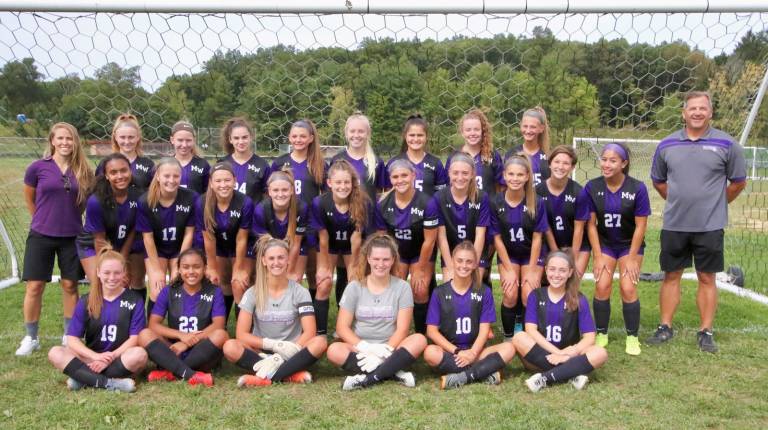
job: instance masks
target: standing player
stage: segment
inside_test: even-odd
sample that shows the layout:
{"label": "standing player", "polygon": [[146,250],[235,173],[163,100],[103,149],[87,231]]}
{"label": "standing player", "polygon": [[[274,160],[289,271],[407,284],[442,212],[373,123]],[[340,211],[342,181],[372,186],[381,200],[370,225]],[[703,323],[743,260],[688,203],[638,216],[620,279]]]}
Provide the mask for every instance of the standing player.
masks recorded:
{"label": "standing player", "polygon": [[182,167],[182,171],[180,185],[193,191],[198,194],[204,194],[209,183],[210,165],[206,160],[198,155],[195,132],[192,124],[186,121],[177,121],[171,129],[170,142],[174,150],[174,157],[178,160]]}
{"label": "standing player", "polygon": [[314,198],[310,216],[312,229],[318,233],[319,243],[317,279],[318,283],[314,304],[318,328],[318,334],[323,335],[327,332],[329,301],[333,270],[339,262],[345,269],[353,267],[355,258],[359,253],[371,209],[371,203],[361,186],[355,170],[348,162],[342,159],[334,162],[329,169],[327,184],[330,192]]}
{"label": "standing player", "polygon": [[507,190],[496,195],[491,202],[491,234],[494,238],[494,245],[499,258],[499,270],[503,292],[501,311],[502,324],[505,338],[510,339],[516,331],[522,331],[522,312],[517,313],[515,309],[519,297],[526,304],[529,293],[540,286],[541,272],[540,265],[544,265],[541,257],[542,237],[548,230],[547,218],[544,203],[535,193],[533,187],[533,175],[528,158],[524,155],[513,155],[505,161],[505,179]]}
{"label": "standing player", "polygon": [[548,163],[551,171],[551,176],[536,187],[536,192],[545,202],[550,230],[546,234],[546,240],[549,250],[560,250],[566,248],[572,248],[575,257],[577,274],[582,277],[588,264],[591,249],[589,244],[585,225],[589,218],[589,212],[588,199],[581,193],[582,187],[570,178],[577,161],[576,153],[572,148],[562,145],[553,149],[548,159]]}
{"label": "standing player", "polygon": [[434,344],[427,347],[424,353],[425,361],[441,373],[441,389],[457,388],[467,383],[483,381],[493,385],[500,384],[502,376],[501,371],[514,357],[515,350],[512,344],[508,342],[486,347],[490,326],[495,320],[495,309],[491,288],[483,284],[477,270],[479,261],[478,254],[473,243],[465,240],[453,248],[454,275],[452,280],[441,285],[432,293],[427,320],[427,335]]}
{"label": "standing player", "polygon": [[61,280],[64,326],[65,334],[78,298],[77,282],[82,276],[75,243],[76,236],[82,229],[81,213],[87,197],[87,192],[93,180],[93,174],[80,142],[76,129],[68,123],[57,123],[52,126],[48,136],[48,147],[43,158],[34,162],[27,168],[24,178],[24,199],[31,218],[31,222],[25,248],[25,255],[22,279],[26,282],[23,310],[26,334],[15,354],[19,356],[27,356],[40,348],[38,337],[39,320],[42,307],[42,298],[46,283],[51,281],[54,259],[58,258]]}
{"label": "standing player", "polygon": [[[139,343],[148,353],[151,360],[158,364],[161,368],[151,371],[148,376],[148,382],[183,380],[192,385],[213,386],[213,377],[209,372],[222,359],[222,347],[228,338],[225,328],[225,307],[224,298],[220,289],[205,278],[206,260],[202,252],[194,247],[184,251],[179,255],[177,277],[157,295],[157,300],[149,318],[149,326],[139,334]],[[164,325],[163,320],[167,318],[168,324]]]}
{"label": "standing player", "polygon": [[406,279],[409,275],[415,303],[413,313],[415,329],[422,334],[426,332],[426,318],[430,279],[433,277],[434,265],[433,257],[434,246],[437,238],[438,216],[435,206],[430,204],[430,199],[427,194],[414,189],[416,170],[410,161],[403,159],[391,161],[389,166],[390,180],[394,188],[378,202],[374,217],[375,229],[385,232],[396,239],[399,250],[399,261],[395,266],[395,274],[402,279]]}
{"label": "standing player", "polygon": [[579,277],[575,270],[573,258],[569,253],[554,251],[548,255],[545,266],[546,275],[550,286],[540,288],[528,297],[525,325],[525,331],[516,334],[513,339],[513,343],[523,364],[527,369],[540,372],[535,374],[526,380],[526,384],[532,392],[537,392],[548,385],[570,381],[574,388],[581,391],[588,382],[587,374],[603,365],[607,359],[607,351],[602,347],[595,345],[595,326],[590,313],[587,299],[579,291]]}
{"label": "standing player", "polygon": [[[236,339],[228,340],[224,347],[224,353],[227,359],[250,373],[239,377],[238,386],[257,386],[270,385],[274,382],[312,383],[312,375],[306,370],[320,358],[327,348],[325,336],[317,335],[313,307],[308,291],[287,277],[289,246],[286,241],[264,235],[259,239],[256,260],[255,283],[245,293],[241,302],[236,331]],[[270,355],[258,351],[271,351]]]}
{"label": "standing player", "polygon": [[523,152],[529,157],[533,173],[534,187],[551,176],[550,171],[547,161],[550,145],[549,128],[546,112],[540,106],[524,111],[520,124],[520,129],[523,140],[523,144],[513,148],[506,154],[505,159],[513,155]]}
{"label": "standing player", "polygon": [[504,186],[503,171],[503,160],[498,151],[494,149],[492,137],[492,125],[484,113],[478,109],[472,109],[461,118],[458,126],[458,130],[464,142],[463,146],[457,151],[451,154],[446,161],[446,171],[449,171],[454,155],[462,152],[470,155],[474,161],[477,189],[491,196],[495,195],[497,191],[503,190]]}
{"label": "standing player", "polygon": [[341,341],[332,344],[328,349],[328,361],[355,375],[346,377],[342,387],[345,391],[367,387],[393,378],[407,387],[415,387],[415,378],[412,373],[404,370],[414,362],[426,347],[426,338],[420,334],[408,335],[413,311],[413,300],[411,289],[406,282],[396,276],[396,263],[398,259],[398,246],[392,238],[382,233],[376,233],[367,239],[363,245],[353,275],[356,280],[348,285],[342,298],[336,328]]}
{"label": "standing player", "polygon": [[638,336],[640,320],[640,304],[637,292],[637,285],[644,252],[644,237],[647,226],[647,218],[651,212],[649,197],[645,185],[640,181],[629,176],[630,160],[629,150],[622,144],[606,144],[602,151],[600,161],[602,176],[589,181],[585,186],[582,192],[587,199],[590,211],[589,238],[594,255],[593,268],[596,286],[593,304],[597,334],[596,344],[604,348],[608,343],[607,331],[610,318],[610,297],[612,289],[613,275],[618,263],[623,312],[627,334],[625,352],[631,355],[639,355],[641,351]]}
{"label": "standing player", "polygon": [[245,118],[235,117],[226,121],[221,130],[220,140],[224,150],[228,155],[221,160],[231,163],[236,178],[235,189],[240,193],[250,197],[254,204],[260,202],[266,190],[266,183],[271,171],[268,163],[253,152],[253,128]]}
{"label": "standing player", "polygon": [[124,392],[135,392],[135,383],[130,376],[143,370],[147,361],[147,354],[138,344],[138,335],[145,326],[145,322],[143,302],[139,294],[124,287],[127,274],[126,263],[121,254],[104,247],[99,254],[97,264],[97,276],[89,293],[82,296],[77,303],[72,321],[67,331],[67,346],[55,346],[49,352],[48,356],[50,363],[69,377],[67,385],[70,390],[78,390],[84,386]]}
{"label": "standing player", "polygon": [[692,92],[686,95],[682,114],[686,127],[674,133],[660,143],[654,155],[651,173],[655,188],[666,201],[661,238],[660,264],[665,275],[660,292],[660,323],[655,333],[647,342],[660,345],[673,337],[672,321],[680,299],[680,283],[683,270],[694,262],[698,279],[697,304],[700,316],[700,330],[697,334],[699,349],[713,354],[718,350],[712,332],[718,300],[714,274],[724,269],[724,229],[727,224],[727,205],[737,198],[746,185],[746,173],[743,149],[731,136],[710,126],[713,111],[711,97],[708,92]]}
{"label": "standing player", "polygon": [[[142,147],[142,133],[137,118],[131,114],[122,114],[117,117],[113,126],[111,137],[113,153],[122,153],[130,162],[132,177],[132,183],[142,191],[146,191],[150,184],[154,174],[154,162],[147,157],[143,156]],[[104,164],[102,160],[96,170],[97,175],[103,174],[104,170]]]}
{"label": "standing player", "polygon": [[[401,152],[387,163],[387,170],[391,173],[391,165],[398,160],[408,160],[414,167],[416,176],[414,185],[417,190],[431,197],[437,191],[445,187],[448,181],[446,171],[441,160],[427,151],[428,131],[428,124],[419,113],[408,117],[403,127]],[[387,189],[395,184],[388,182]]]}

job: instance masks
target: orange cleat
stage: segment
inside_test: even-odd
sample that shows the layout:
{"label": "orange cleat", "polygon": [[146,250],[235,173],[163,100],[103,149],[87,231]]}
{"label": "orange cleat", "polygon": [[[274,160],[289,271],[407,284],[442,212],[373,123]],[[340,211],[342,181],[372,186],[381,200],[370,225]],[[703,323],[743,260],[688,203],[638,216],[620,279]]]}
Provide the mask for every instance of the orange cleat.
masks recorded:
{"label": "orange cleat", "polygon": [[237,383],[238,387],[266,386],[270,385],[272,384],[271,380],[258,377],[254,375],[243,375],[238,379]]}
{"label": "orange cleat", "polygon": [[176,377],[170,371],[163,369],[152,370],[148,375],[148,382],[171,382],[176,380]]}
{"label": "orange cleat", "polygon": [[312,376],[310,372],[305,370],[301,371],[295,373],[284,379],[281,381],[287,383],[306,384],[312,382]]}
{"label": "orange cleat", "polygon": [[203,385],[210,388],[214,385],[212,374],[208,373],[200,372],[195,372],[191,379],[187,380],[188,384],[193,386],[198,385]]}

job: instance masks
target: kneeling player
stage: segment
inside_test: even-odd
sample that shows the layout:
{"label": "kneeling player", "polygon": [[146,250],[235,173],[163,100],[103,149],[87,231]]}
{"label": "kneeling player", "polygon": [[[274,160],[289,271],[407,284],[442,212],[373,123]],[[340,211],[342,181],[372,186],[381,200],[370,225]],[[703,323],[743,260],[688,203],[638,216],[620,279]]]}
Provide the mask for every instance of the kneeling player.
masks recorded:
{"label": "kneeling player", "polygon": [[490,326],[495,320],[494,303],[490,287],[481,283],[481,278],[478,272],[478,260],[477,253],[472,242],[464,240],[455,247],[452,255],[453,265],[453,279],[437,288],[432,295],[427,317],[427,335],[434,344],[427,347],[424,354],[425,361],[441,373],[441,389],[457,388],[467,383],[482,381],[495,385],[501,382],[501,371],[514,356],[515,352],[513,345],[508,342],[486,347]]}
{"label": "kneeling player", "polygon": [[545,265],[545,272],[550,285],[535,290],[528,298],[525,321],[525,331],[516,334],[512,341],[525,367],[539,372],[525,381],[531,392],[537,392],[547,385],[570,380],[573,386],[580,391],[588,381],[587,374],[603,365],[607,359],[606,349],[595,345],[595,328],[586,298],[579,292],[579,278],[576,272],[573,258],[570,252],[554,251],[548,255]]}

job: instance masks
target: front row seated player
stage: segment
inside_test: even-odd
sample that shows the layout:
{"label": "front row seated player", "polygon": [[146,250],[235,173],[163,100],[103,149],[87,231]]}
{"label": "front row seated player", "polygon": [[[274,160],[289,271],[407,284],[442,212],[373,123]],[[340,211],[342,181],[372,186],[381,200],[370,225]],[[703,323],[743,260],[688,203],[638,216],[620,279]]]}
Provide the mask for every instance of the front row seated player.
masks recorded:
{"label": "front row seated player", "polygon": [[525,368],[539,372],[526,380],[526,384],[532,392],[537,392],[548,385],[570,381],[574,388],[581,390],[588,382],[588,373],[604,365],[607,359],[607,353],[605,349],[595,344],[595,327],[587,300],[579,291],[580,282],[570,250],[550,252],[545,263],[545,273],[550,286],[536,289],[528,297],[525,320],[525,331],[517,333],[513,338],[513,344]]}
{"label": "front row seated player", "polygon": [[127,271],[125,258],[119,253],[105,246],[97,257],[96,274],[90,293],[83,295],[78,301],[70,324],[67,331],[67,346],[54,346],[48,353],[49,361],[58,369],[68,376],[67,385],[70,390],[78,390],[85,386],[113,391],[130,392],[135,391],[135,382],[130,376],[143,370],[147,361],[147,354],[138,344],[138,335],[145,326],[144,307],[140,293],[125,288]]}

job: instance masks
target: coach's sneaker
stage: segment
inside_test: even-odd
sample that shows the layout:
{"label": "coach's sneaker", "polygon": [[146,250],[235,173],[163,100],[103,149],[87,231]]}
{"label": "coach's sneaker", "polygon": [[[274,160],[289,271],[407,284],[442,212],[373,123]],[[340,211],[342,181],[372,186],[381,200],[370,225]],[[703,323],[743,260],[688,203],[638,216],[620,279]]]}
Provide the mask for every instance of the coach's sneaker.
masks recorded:
{"label": "coach's sneaker", "polygon": [[130,393],[134,392],[136,389],[134,380],[129,378],[111,378],[107,380],[104,388],[109,391],[114,391]]}
{"label": "coach's sneaker", "polygon": [[312,382],[312,376],[310,372],[304,370],[295,373],[284,379],[282,382],[289,383],[306,384]]}
{"label": "coach's sneaker", "polygon": [[484,379],[484,383],[488,384],[489,385],[497,385],[501,384],[502,380],[502,375],[501,371],[496,371]]}
{"label": "coach's sneaker", "polygon": [[167,370],[163,369],[157,369],[150,372],[149,373],[147,378],[148,382],[171,382],[177,380],[173,373]]}
{"label": "coach's sneaker", "polygon": [[577,390],[582,390],[587,384],[589,380],[587,375],[578,375],[570,380],[571,385]]}
{"label": "coach's sneaker", "polygon": [[85,386],[84,384],[72,378],[68,378],[66,382],[67,388],[71,391],[77,391],[81,389]]}
{"label": "coach's sneaker", "polygon": [[627,335],[626,341],[625,352],[630,355],[636,356],[641,354],[640,342],[637,336]]}
{"label": "coach's sneaker", "polygon": [[646,340],[646,343],[653,345],[659,345],[664,343],[670,340],[674,335],[673,329],[669,326],[665,324],[660,324],[657,328],[654,334]]}
{"label": "coach's sneaker", "polygon": [[237,386],[240,387],[266,386],[268,386],[272,384],[271,380],[263,378],[258,377],[254,375],[242,375],[237,382]]}
{"label": "coach's sneaker", "polygon": [[440,389],[445,390],[459,388],[467,383],[467,375],[463,372],[459,372],[457,373],[452,373],[446,374],[441,376],[440,385]]}
{"label": "coach's sneaker", "polygon": [[546,387],[547,382],[545,377],[541,373],[537,373],[532,376],[528,378],[525,382],[530,391],[534,393],[539,392],[542,388]]}
{"label": "coach's sneaker", "polygon": [[597,333],[595,339],[595,345],[599,346],[603,348],[607,347],[609,340],[608,335],[604,333]]}
{"label": "coach's sneaker", "polygon": [[412,372],[400,370],[400,371],[396,372],[393,379],[402,385],[410,388],[415,387],[416,383],[414,374]]}
{"label": "coach's sneaker", "polygon": [[40,349],[39,339],[36,338],[34,339],[29,336],[25,336],[22,340],[19,347],[15,352],[15,356],[29,356],[35,351]]}
{"label": "coach's sneaker", "polygon": [[697,337],[698,343],[700,350],[704,352],[715,353],[719,350],[713,338],[713,332],[707,329],[697,332]]}
{"label": "coach's sneaker", "polygon": [[195,386],[196,385],[203,385],[210,388],[214,385],[213,378],[211,373],[198,372],[193,373],[195,374],[187,381],[189,385]]}
{"label": "coach's sneaker", "polygon": [[349,391],[358,389],[365,388],[365,382],[367,375],[363,374],[357,374],[359,375],[347,376],[343,382],[342,387],[343,391]]}

